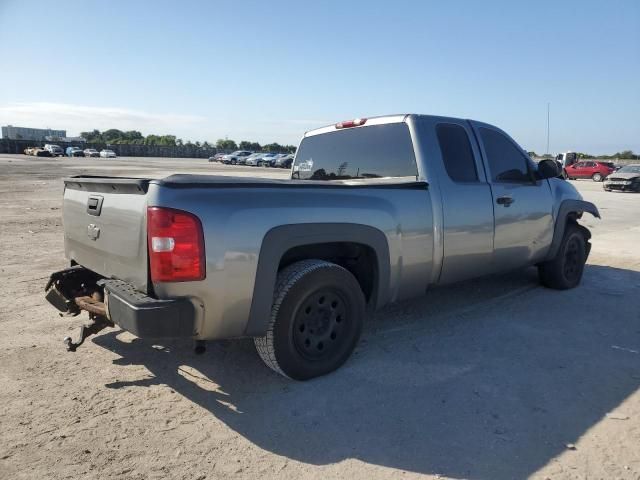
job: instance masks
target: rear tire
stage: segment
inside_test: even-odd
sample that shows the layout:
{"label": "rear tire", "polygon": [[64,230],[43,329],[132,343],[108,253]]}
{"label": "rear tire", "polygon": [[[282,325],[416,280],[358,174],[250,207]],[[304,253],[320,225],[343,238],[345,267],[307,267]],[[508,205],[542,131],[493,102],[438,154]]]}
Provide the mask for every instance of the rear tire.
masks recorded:
{"label": "rear tire", "polygon": [[265,336],[253,339],[259,355],[266,365],[283,376],[297,380],[306,380],[332,372],[342,365],[352,353],[360,337],[365,317],[365,299],[359,284],[353,275],[341,266],[321,260],[303,260],[287,267],[278,273],[270,322]]}
{"label": "rear tire", "polygon": [[561,290],[573,288],[579,284],[583,275],[584,267],[590,248],[588,241],[590,235],[587,229],[575,223],[568,223],[565,230],[564,236],[555,258],[549,261],[542,263],[538,266],[539,277],[542,284],[546,287]]}

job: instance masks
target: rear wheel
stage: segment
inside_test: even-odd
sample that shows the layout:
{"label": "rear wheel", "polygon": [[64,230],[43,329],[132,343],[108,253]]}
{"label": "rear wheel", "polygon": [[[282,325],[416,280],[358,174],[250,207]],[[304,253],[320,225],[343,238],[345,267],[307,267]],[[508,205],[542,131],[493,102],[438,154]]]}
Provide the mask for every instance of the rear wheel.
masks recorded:
{"label": "rear wheel", "polygon": [[589,234],[587,229],[575,223],[568,223],[562,241],[555,258],[551,260],[538,265],[539,276],[542,284],[547,287],[561,290],[573,288],[580,283],[589,250],[589,244],[588,242]]}
{"label": "rear wheel", "polygon": [[266,336],[253,339],[260,358],[267,366],[284,376],[297,380],[305,380],[332,372],[343,364],[353,352],[361,333],[365,315],[365,299],[359,284],[353,275],[341,266],[321,260],[304,260],[288,266],[278,274],[269,326]]}
{"label": "rear wheel", "polygon": [[600,182],[604,179],[603,178],[602,174],[595,172],[592,176],[592,180],[596,182]]}

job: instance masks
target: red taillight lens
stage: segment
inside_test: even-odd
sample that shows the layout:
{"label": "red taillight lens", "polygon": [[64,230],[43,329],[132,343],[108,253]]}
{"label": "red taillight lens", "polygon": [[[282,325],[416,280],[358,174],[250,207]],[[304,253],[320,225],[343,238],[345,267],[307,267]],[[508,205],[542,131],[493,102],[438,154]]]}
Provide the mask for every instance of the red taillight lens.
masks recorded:
{"label": "red taillight lens", "polygon": [[334,126],[338,129],[345,128],[350,128],[363,125],[366,123],[367,119],[365,118],[358,118],[358,119],[339,122]]}
{"label": "red taillight lens", "polygon": [[204,280],[205,276],[205,258],[203,232],[200,220],[194,215],[184,211],[160,207],[147,207],[147,227],[148,247],[151,277],[152,282],[175,282]]}

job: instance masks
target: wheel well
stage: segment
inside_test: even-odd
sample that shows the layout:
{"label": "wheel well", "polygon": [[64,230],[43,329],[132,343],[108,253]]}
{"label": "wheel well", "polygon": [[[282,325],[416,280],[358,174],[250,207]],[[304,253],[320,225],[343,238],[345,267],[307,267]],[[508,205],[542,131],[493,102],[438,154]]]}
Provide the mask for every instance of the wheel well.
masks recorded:
{"label": "wheel well", "polygon": [[286,251],[279,262],[278,271],[295,262],[307,259],[318,259],[328,261],[341,266],[353,274],[360,285],[368,304],[375,305],[377,293],[378,267],[378,260],[375,250],[368,245],[352,242],[332,242],[297,246]]}

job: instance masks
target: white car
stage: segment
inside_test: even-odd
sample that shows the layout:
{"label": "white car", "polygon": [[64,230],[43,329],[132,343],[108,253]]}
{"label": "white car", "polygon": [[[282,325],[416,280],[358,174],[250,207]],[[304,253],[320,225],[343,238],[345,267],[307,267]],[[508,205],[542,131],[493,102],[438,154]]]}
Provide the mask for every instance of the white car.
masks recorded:
{"label": "white car", "polygon": [[50,144],[45,144],[44,149],[50,152],[52,156],[64,156],[65,154],[64,150],[59,146],[58,145]]}
{"label": "white car", "polygon": [[100,154],[96,149],[90,148],[88,148],[84,150],[84,156],[87,157],[99,157],[100,155]]}
{"label": "white car", "polygon": [[253,152],[247,151],[238,150],[230,154],[228,154],[222,157],[222,162],[225,164],[230,164],[234,165],[239,164],[243,164],[247,157],[253,154]]}
{"label": "white car", "polygon": [[116,158],[116,155],[114,151],[106,149],[104,149],[100,151],[100,157],[105,158]]}
{"label": "white car", "polygon": [[263,151],[258,153],[255,153],[249,156],[244,160],[244,164],[250,166],[255,166],[259,165],[259,161],[264,155]]}

